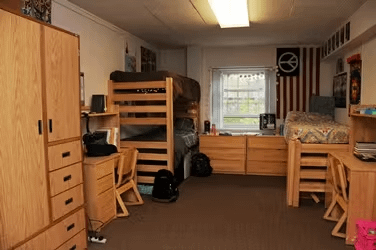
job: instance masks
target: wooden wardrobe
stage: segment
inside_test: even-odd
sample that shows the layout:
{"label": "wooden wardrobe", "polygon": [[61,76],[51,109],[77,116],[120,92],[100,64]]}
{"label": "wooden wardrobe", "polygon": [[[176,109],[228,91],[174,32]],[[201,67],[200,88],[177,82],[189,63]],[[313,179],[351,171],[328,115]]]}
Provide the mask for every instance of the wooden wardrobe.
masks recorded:
{"label": "wooden wardrobe", "polygon": [[87,240],[85,227],[85,220],[82,171],[82,154],[80,124],[79,81],[79,40],[78,36],[24,17],[19,16],[0,9],[0,129],[1,133],[0,154],[0,249],[31,249],[35,250],[54,249],[85,249]]}

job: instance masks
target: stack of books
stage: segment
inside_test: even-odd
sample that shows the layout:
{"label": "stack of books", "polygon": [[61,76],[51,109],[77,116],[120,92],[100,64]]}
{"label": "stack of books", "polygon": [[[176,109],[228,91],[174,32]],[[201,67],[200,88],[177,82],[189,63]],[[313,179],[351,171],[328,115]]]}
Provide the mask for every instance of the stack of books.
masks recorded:
{"label": "stack of books", "polygon": [[354,155],[360,159],[366,161],[376,161],[376,142],[356,142],[354,149]]}

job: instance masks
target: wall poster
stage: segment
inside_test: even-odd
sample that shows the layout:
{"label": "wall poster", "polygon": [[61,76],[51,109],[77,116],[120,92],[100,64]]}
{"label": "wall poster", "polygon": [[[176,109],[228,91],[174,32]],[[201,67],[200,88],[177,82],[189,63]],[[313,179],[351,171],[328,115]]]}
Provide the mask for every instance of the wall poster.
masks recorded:
{"label": "wall poster", "polygon": [[37,19],[51,24],[51,0],[21,0],[21,12],[26,15],[30,16]]}
{"label": "wall poster", "polygon": [[155,72],[156,70],[156,53],[146,48],[142,47],[141,48],[141,72]]}
{"label": "wall poster", "polygon": [[347,80],[347,72],[339,74],[333,77],[333,95],[335,98],[335,107],[340,108],[345,108],[346,106],[346,98]]}
{"label": "wall poster", "polygon": [[355,61],[352,61],[350,64],[350,104],[359,104],[360,102],[361,88],[361,61],[359,60]]}

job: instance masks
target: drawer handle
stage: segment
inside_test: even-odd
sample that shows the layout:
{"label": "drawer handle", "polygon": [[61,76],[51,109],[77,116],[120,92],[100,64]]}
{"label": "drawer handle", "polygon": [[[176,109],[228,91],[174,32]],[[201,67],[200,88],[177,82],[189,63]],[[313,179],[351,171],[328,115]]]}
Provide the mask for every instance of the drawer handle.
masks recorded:
{"label": "drawer handle", "polygon": [[73,202],[73,198],[70,198],[65,201],[65,205],[67,205]]}
{"label": "drawer handle", "polygon": [[70,151],[62,153],[62,156],[63,158],[71,156],[70,155]]}
{"label": "drawer handle", "polygon": [[75,250],[76,249],[76,245],[74,245],[68,250]]}
{"label": "drawer handle", "polygon": [[53,130],[52,129],[52,119],[49,119],[49,131],[51,134]]}
{"label": "drawer handle", "polygon": [[38,131],[40,135],[43,133],[43,128],[42,121],[40,120],[38,120]]}
{"label": "drawer handle", "polygon": [[72,179],[72,177],[73,176],[70,175],[66,176],[63,178],[64,182],[68,181]]}
{"label": "drawer handle", "polygon": [[68,231],[72,230],[75,226],[75,223],[72,223],[72,224],[68,226],[66,230]]}

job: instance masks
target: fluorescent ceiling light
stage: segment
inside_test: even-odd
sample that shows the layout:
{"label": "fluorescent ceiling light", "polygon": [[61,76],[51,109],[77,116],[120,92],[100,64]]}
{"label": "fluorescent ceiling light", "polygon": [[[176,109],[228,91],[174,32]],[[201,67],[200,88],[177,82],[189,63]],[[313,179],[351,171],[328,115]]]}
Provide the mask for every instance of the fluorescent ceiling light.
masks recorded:
{"label": "fluorescent ceiling light", "polygon": [[247,0],[208,0],[211,7],[218,21],[221,28],[242,27],[249,27],[248,8],[247,4]]}

